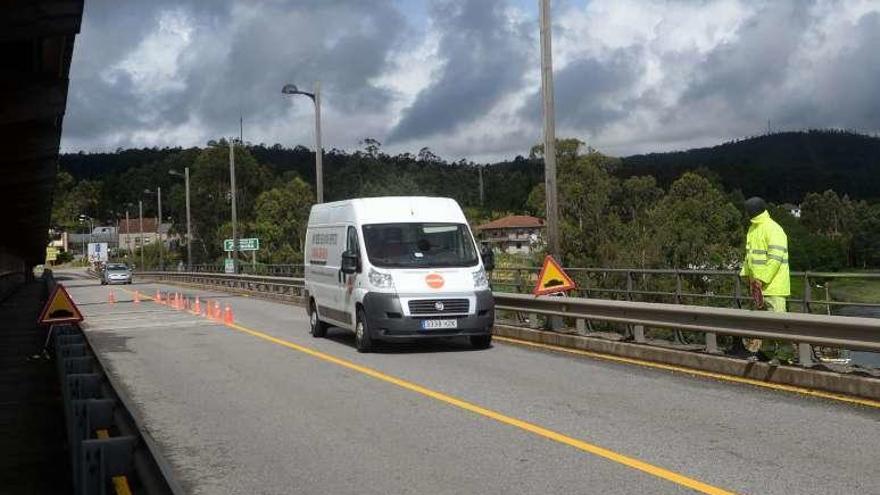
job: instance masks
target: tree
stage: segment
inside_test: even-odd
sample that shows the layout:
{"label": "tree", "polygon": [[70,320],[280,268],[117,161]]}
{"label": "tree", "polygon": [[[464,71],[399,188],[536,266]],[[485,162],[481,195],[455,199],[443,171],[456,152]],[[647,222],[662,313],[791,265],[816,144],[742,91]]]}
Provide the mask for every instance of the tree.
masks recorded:
{"label": "tree", "polygon": [[653,221],[657,226],[657,237],[666,266],[681,268],[730,268],[740,260],[742,252],[739,246],[743,245],[745,232],[740,211],[727,201],[723,192],[713,187],[707,178],[691,173],[686,173],[672,184],[668,193],[658,204],[653,213]]}
{"label": "tree", "polygon": [[256,214],[252,230],[261,241],[261,249],[258,253],[258,258],[262,261],[270,263],[301,263],[303,259],[302,249],[304,245],[309,213],[314,200],[314,193],[311,187],[301,179],[297,177],[283,185],[261,193],[256,199]]}
{"label": "tree", "polygon": [[[231,202],[229,168],[229,152],[228,143],[222,140],[217,145],[206,148],[200,152],[191,169],[191,200],[195,242],[194,243],[193,257],[212,262],[222,256],[222,244],[223,238],[220,232],[220,226],[229,221],[231,213]],[[266,167],[257,163],[246,149],[236,145],[235,150],[235,160],[237,199],[237,212],[240,229],[238,233],[241,238],[248,235],[247,228],[253,221],[257,195],[271,184],[271,175]]]}

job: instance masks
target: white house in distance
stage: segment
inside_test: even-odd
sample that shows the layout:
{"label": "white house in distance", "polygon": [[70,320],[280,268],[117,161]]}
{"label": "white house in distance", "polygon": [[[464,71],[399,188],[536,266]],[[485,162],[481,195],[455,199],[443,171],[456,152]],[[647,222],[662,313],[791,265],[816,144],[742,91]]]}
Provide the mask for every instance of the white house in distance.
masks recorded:
{"label": "white house in distance", "polygon": [[536,217],[521,215],[511,215],[476,227],[478,234],[481,243],[489,243],[494,250],[512,254],[529,254],[535,244],[541,240],[544,227],[544,220]]}
{"label": "white house in distance", "polygon": [[[142,242],[145,246],[151,244],[157,240],[156,226],[157,218],[145,218],[143,220],[143,234],[140,230],[140,220],[136,218],[130,219],[127,223],[124,219],[119,221],[118,234],[118,245],[120,249],[131,250],[135,250],[139,248]],[[160,225],[159,236],[163,242],[167,244],[169,237],[170,223],[164,223]]]}

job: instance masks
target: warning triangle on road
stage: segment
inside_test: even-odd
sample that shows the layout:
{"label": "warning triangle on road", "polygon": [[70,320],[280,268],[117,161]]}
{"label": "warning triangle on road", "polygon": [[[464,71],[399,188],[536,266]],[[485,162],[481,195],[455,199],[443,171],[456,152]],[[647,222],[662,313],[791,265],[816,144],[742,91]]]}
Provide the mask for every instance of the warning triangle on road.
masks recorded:
{"label": "warning triangle on road", "polygon": [[44,306],[38,319],[38,324],[43,325],[61,323],[72,323],[84,321],[81,313],[62,284],[57,284]]}
{"label": "warning triangle on road", "polygon": [[538,277],[537,283],[533,291],[533,295],[544,295],[572,290],[576,288],[576,284],[564,271],[555,259],[551,255],[546,255],[544,262]]}

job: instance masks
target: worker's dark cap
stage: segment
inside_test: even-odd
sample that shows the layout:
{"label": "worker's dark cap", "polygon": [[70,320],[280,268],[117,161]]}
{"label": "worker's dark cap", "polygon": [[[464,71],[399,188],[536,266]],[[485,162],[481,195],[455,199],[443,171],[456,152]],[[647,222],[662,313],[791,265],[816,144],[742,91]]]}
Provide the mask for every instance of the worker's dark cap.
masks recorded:
{"label": "worker's dark cap", "polygon": [[751,197],[745,201],[744,206],[749,218],[752,218],[762,213],[768,209],[766,202],[762,198],[758,197]]}

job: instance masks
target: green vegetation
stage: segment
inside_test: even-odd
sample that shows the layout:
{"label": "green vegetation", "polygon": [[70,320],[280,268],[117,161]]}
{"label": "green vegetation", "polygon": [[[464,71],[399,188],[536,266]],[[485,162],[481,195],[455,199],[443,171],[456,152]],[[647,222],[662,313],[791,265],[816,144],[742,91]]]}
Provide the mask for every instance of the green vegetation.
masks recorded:
{"label": "green vegetation", "polygon": [[[741,209],[744,197],[762,193],[769,201],[789,200],[800,203],[803,215],[798,219],[779,206],[770,213],[787,231],[793,270],[831,271],[880,267],[880,204],[872,203],[863,186],[877,180],[880,139],[843,133],[810,133],[773,135],[707,149],[618,159],[603,154],[574,139],[560,139],[557,146],[562,250],[565,265],[637,268],[696,268],[731,269],[740,262],[747,220]],[[195,264],[222,261],[221,240],[231,236],[228,163],[229,143],[211,140],[205,148],[121,150],[111,153],[62,155],[52,214],[53,225],[70,230],[81,229],[76,217],[82,213],[109,224],[129,213],[136,218],[138,200],[144,199],[145,217],[156,216],[155,196],[145,196],[143,190],[162,187],[165,221],[172,220],[174,234],[185,231],[184,182],[168,172],[190,167]],[[324,155],[326,200],[385,195],[425,195],[453,197],[460,203],[473,226],[512,213],[544,215],[543,148],[537,145],[528,156],[484,166],[464,161],[449,163],[424,148],[416,154],[388,155],[374,139],[366,139],[355,153],[332,149]],[[235,146],[239,235],[259,237],[264,247],[257,255],[258,263],[299,263],[308,209],[313,202],[314,154],[308,148],[239,144]],[[794,141],[810,148],[810,167],[798,165],[802,154],[785,154]],[[499,257],[499,267],[538,264],[541,252],[525,259]],[[478,168],[483,168],[485,203],[479,203]],[[175,244],[165,263],[179,259],[185,248]],[[688,281],[694,291],[708,290],[707,281]],[[812,167],[817,164],[829,169],[813,177]],[[831,184],[859,199],[827,189]],[[148,248],[148,266],[154,257]]]}
{"label": "green vegetation", "polygon": [[877,303],[880,299],[880,279],[837,279],[829,284],[829,290],[833,300],[862,303]]}

